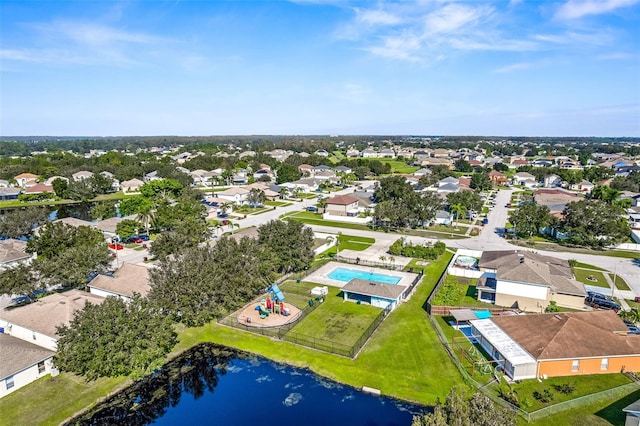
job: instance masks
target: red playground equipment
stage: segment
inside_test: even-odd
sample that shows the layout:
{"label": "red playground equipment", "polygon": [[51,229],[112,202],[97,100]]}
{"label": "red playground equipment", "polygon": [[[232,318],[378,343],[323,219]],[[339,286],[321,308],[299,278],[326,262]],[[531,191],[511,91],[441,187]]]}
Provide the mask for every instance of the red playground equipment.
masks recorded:
{"label": "red playground equipment", "polygon": [[261,299],[260,303],[254,309],[259,312],[261,319],[265,319],[270,314],[277,314],[286,316],[290,315],[290,310],[284,306],[284,295],[277,285],[273,284],[268,291],[266,299]]}

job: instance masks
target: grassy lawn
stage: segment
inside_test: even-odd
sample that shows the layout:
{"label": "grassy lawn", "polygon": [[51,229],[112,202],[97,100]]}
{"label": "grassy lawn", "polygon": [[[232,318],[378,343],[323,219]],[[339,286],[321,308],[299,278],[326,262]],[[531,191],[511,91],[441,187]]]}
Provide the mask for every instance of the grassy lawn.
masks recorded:
{"label": "grassy lawn", "polygon": [[266,206],[277,207],[284,207],[292,205],[292,203],[285,202],[281,201],[267,201],[264,203]]}
{"label": "grassy lawn", "polygon": [[[610,287],[608,283],[605,278],[603,273],[598,271],[586,270],[578,268],[573,268],[574,274],[577,280],[587,285],[609,288]],[[592,279],[587,279],[588,276]]]}
{"label": "grassy lawn", "polygon": [[[306,224],[339,228],[351,229],[364,230],[371,230],[371,228],[366,225],[341,222],[333,221],[323,220],[321,215],[316,214],[311,212],[301,212],[291,215],[287,215],[286,217]],[[313,215],[312,217],[308,217],[308,215]]]}
{"label": "grassy lawn", "polygon": [[326,340],[347,346],[353,346],[380,313],[382,309],[367,305],[343,301],[341,289],[334,287],[329,287],[329,293],[322,303],[291,330],[290,333],[297,333]]}
{"label": "grassy lawn", "polygon": [[452,257],[452,253],[447,253],[425,269],[425,279],[409,300],[402,304],[387,317],[355,360],[313,350],[286,342],[279,341],[211,323],[203,327],[188,329],[180,333],[177,350],[185,350],[200,342],[211,341],[262,355],[276,361],[308,368],[321,375],[355,387],[370,386],[381,390],[383,394],[421,403],[432,404],[439,398],[443,399],[454,385],[464,386],[460,375],[442,347],[432,327],[422,306]]}
{"label": "grassy lawn", "polygon": [[640,303],[636,302],[635,300],[625,299],[630,308],[640,308]]}
{"label": "grassy lawn", "polygon": [[617,275],[609,273],[610,280],[614,282],[616,288],[620,290],[630,290],[629,286],[627,284],[624,279]]}
{"label": "grassy lawn", "polygon": [[[617,257],[631,259],[640,259],[640,255],[637,252],[621,250],[595,250],[584,248],[567,247],[556,243],[546,242],[536,244],[543,250],[565,252],[578,253],[602,256]],[[514,244],[524,245],[522,241],[513,240],[515,241],[510,241]]]}
{"label": "grassy lawn", "polygon": [[476,288],[475,283],[475,279],[448,275],[439,291],[433,299],[431,304],[436,305],[461,306],[467,307],[490,308],[496,307],[494,305],[477,300]]}
{"label": "grassy lawn", "polygon": [[[520,402],[527,401],[528,407],[522,407],[525,411],[532,412],[548,406],[623,385],[632,382],[625,374],[611,374],[585,375],[569,377],[554,377],[546,379],[541,382],[536,379],[524,380],[517,384],[512,384],[511,388],[516,391]],[[542,393],[546,390],[551,394],[552,400],[546,403],[540,401],[534,397],[534,392]],[[560,393],[554,386],[571,385],[575,390],[568,394]],[[499,385],[493,382],[488,388],[497,393]],[[506,384],[502,384],[504,389]]]}
{"label": "grassy lawn", "polygon": [[625,414],[621,410],[640,398],[640,389],[627,394],[621,398],[617,397],[610,398],[572,409],[556,415],[528,423],[523,420],[519,423],[523,425],[544,426],[551,424],[573,426],[582,426],[591,425],[596,426],[625,425]]}
{"label": "grassy lawn", "polygon": [[419,167],[409,165],[402,161],[392,159],[376,158],[363,158],[363,160],[376,161],[376,160],[385,163],[390,164],[392,173],[398,173],[407,174],[412,173],[419,169]]}
{"label": "grassy lawn", "polygon": [[86,407],[92,406],[100,398],[129,383],[128,379],[122,377],[116,378],[102,378],[95,381],[87,382],[82,377],[66,373],[62,373],[56,377],[46,376],[0,399],[0,425],[58,425]]}
{"label": "grassy lawn", "polygon": [[589,269],[600,271],[605,271],[607,270],[596,266],[580,262],[575,262],[575,263],[574,267],[578,268]]}

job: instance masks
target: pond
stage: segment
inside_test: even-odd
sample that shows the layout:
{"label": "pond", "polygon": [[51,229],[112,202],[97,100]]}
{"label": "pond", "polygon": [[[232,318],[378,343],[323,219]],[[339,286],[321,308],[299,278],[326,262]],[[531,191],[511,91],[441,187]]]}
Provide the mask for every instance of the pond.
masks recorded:
{"label": "pond", "polygon": [[190,424],[243,425],[257,424],[314,425],[410,425],[414,414],[430,411],[429,407],[419,406],[384,397],[374,396],[320,377],[307,370],[290,367],[255,356],[214,344],[200,344],[169,363],[161,370],[129,387],[68,424],[89,425],[112,425],[116,424],[139,425],[155,424],[162,425]]}

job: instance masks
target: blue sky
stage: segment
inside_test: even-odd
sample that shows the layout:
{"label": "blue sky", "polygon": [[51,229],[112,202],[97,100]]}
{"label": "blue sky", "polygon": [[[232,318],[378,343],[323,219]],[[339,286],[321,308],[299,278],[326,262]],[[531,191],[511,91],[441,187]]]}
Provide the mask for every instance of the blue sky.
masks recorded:
{"label": "blue sky", "polygon": [[0,135],[96,135],[365,134],[576,136],[640,136],[640,0],[483,1],[409,0],[398,1],[134,1],[0,1]]}

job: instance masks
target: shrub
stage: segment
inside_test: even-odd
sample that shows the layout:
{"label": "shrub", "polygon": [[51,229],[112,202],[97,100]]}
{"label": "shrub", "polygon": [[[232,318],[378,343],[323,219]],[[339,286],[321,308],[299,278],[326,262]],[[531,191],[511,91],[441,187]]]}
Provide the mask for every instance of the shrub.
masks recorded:
{"label": "shrub", "polygon": [[575,386],[569,383],[565,383],[560,385],[555,385],[553,386],[556,391],[562,394],[568,395],[574,392],[575,390]]}
{"label": "shrub", "polygon": [[543,403],[547,403],[552,401],[555,398],[549,389],[545,389],[541,392],[537,391],[533,392],[533,397],[537,400]]}
{"label": "shrub", "polygon": [[446,246],[443,242],[438,242],[433,245],[425,245],[406,243],[406,239],[402,238],[394,242],[389,249],[389,253],[393,255],[401,255],[407,257],[418,258],[428,260],[436,260],[444,253]]}

